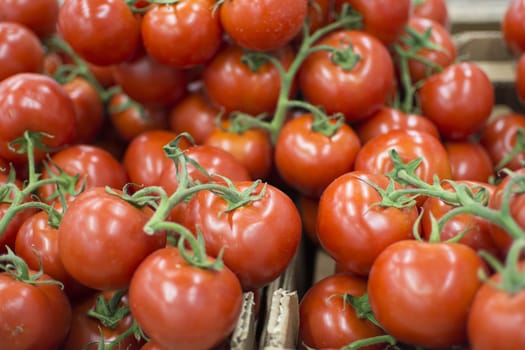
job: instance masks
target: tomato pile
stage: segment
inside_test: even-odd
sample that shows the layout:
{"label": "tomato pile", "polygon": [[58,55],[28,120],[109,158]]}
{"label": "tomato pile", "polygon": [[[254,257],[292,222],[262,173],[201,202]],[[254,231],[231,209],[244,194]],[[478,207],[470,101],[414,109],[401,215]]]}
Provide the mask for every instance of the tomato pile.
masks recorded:
{"label": "tomato pile", "polygon": [[[301,297],[298,342],[303,349],[525,349],[525,278],[522,259],[525,247],[525,116],[516,111],[491,118],[496,101],[493,84],[481,66],[458,57],[444,0],[9,0],[0,2],[0,318],[0,349],[18,350],[141,349],[226,349],[241,312],[244,293],[253,292],[258,296],[289,267],[303,242],[328,253],[337,265],[333,274],[311,284]],[[516,94],[525,102],[525,0],[512,0],[502,20],[502,37],[516,61]]]}

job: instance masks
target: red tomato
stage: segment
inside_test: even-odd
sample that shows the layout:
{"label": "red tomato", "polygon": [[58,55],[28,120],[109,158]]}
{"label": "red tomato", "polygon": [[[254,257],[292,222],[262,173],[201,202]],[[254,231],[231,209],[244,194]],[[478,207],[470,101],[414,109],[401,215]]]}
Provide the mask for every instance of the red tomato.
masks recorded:
{"label": "red tomato", "polygon": [[36,271],[42,267],[43,271],[52,278],[60,282],[64,285],[64,290],[69,298],[78,298],[86,295],[90,290],[72,278],[65,269],[60,259],[58,243],[58,230],[50,225],[47,213],[42,210],[27,218],[20,227],[16,236],[15,253],[27,263],[30,268]]}
{"label": "red tomato", "polygon": [[140,350],[165,350],[167,349],[163,347],[159,344],[152,340],[150,340],[141,347]]}
{"label": "red tomato", "polygon": [[462,244],[452,243],[432,243],[410,240],[395,243],[386,248],[375,261],[368,278],[368,294],[373,314],[386,332],[402,342],[412,345],[434,348],[443,348],[464,343],[467,339],[467,323],[470,307],[481,284],[477,274],[484,265],[481,259],[474,250]]}
{"label": "red tomato", "polygon": [[101,66],[93,64],[89,62],[85,62],[89,70],[98,82],[105,88],[108,88],[116,84],[115,83],[113,73],[113,65],[107,65]]}
{"label": "red tomato", "polygon": [[74,104],[76,119],[76,132],[75,143],[89,143],[95,140],[102,126],[105,115],[104,105],[96,89],[86,80],[80,77],[75,77],[74,79],[64,84],[63,88]]}
{"label": "red tomato", "polygon": [[[71,306],[66,296],[58,284],[40,283],[46,280],[50,280],[50,277],[44,274],[37,279],[37,283],[24,282],[13,278],[9,273],[4,272],[0,274],[0,297],[4,302],[0,312],[0,316],[3,325],[0,329],[0,349],[19,350],[32,349],[53,350],[57,349],[65,338],[70,327],[71,317]],[[37,271],[29,270],[30,275],[34,275]]]}
{"label": "red tomato", "polygon": [[[327,114],[343,113],[349,122],[365,118],[383,106],[392,89],[394,82],[394,67],[389,53],[385,46],[374,37],[361,31],[343,30],[338,30],[328,34],[315,45],[325,45],[342,50],[350,50],[359,58],[354,66],[348,69],[335,63],[333,59],[334,55],[325,50],[316,52],[308,56],[301,67],[298,76],[300,89],[310,103],[323,106]],[[346,55],[341,54],[341,60],[346,62]]]}
{"label": "red tomato", "polygon": [[522,289],[514,292],[502,290],[493,285],[497,283],[501,283],[501,274],[497,273],[490,278],[489,281],[484,283],[477,293],[469,313],[468,328],[468,336],[470,345],[472,350],[486,350],[495,349],[518,350],[525,348],[525,336],[523,332],[525,321],[522,316],[525,311],[525,290]]}
{"label": "red tomato", "polygon": [[418,214],[415,206],[400,209],[393,207],[383,207],[375,205],[382,200],[379,192],[368,183],[373,183],[384,189],[388,186],[389,182],[388,178],[379,174],[360,172],[349,172],[339,177],[330,184],[323,193],[319,201],[317,221],[317,234],[320,244],[333,259],[347,271],[364,276],[368,274],[375,259],[386,247],[399,240],[407,240],[413,237],[412,230]]}
{"label": "red tomato", "polygon": [[214,11],[215,2],[211,0],[184,0],[165,5],[155,5],[150,8],[143,17],[141,30],[143,42],[147,52],[158,62],[176,67],[188,67],[206,63],[216,53],[222,41],[222,30],[219,18],[219,13]]}
{"label": "red tomato", "polygon": [[[63,347],[64,350],[76,350],[80,349],[87,350],[97,350],[102,334],[104,338],[104,344],[108,345],[116,340],[122,334],[128,330],[132,325],[134,320],[130,311],[123,316],[114,327],[107,327],[98,319],[89,315],[88,311],[96,311],[105,316],[114,317],[117,310],[124,308],[129,306],[128,297],[125,293],[120,300],[114,305],[112,310],[101,310],[100,306],[97,309],[97,299],[103,297],[106,303],[109,303],[114,294],[114,291],[107,292],[98,292],[83,300],[77,301],[73,306],[71,328]],[[118,342],[116,348],[120,348],[130,350],[137,350],[141,348],[142,342],[138,340],[131,334]]]}
{"label": "red tomato", "polygon": [[138,102],[144,104],[154,104],[166,106],[175,103],[183,96],[186,91],[187,79],[184,71],[173,67],[164,65],[157,62],[149,55],[145,53],[137,56],[132,60],[127,61],[114,66],[114,77],[115,81],[129,97]]}
{"label": "red tomato", "polygon": [[[238,276],[244,291],[257,289],[265,286],[281,275],[290,263],[298,247],[301,236],[301,220],[300,215],[292,200],[283,192],[270,184],[266,184],[266,189],[261,198],[231,211],[227,211],[228,204],[225,199],[209,191],[201,191],[194,195],[188,204],[185,213],[183,225],[195,232],[197,229],[202,233],[208,254],[215,257],[223,250],[223,258],[225,265]],[[253,184],[251,181],[235,182],[235,187],[239,190],[245,190]],[[261,194],[263,184],[259,184],[251,195]]]}
{"label": "red tomato", "polygon": [[16,22],[0,22],[0,81],[8,77],[18,73],[39,73],[42,71],[44,62],[44,49],[35,33],[34,33],[26,27]]}
{"label": "red tomato", "polygon": [[[458,242],[469,246],[476,251],[484,250],[496,256],[499,256],[499,250],[492,238],[490,231],[492,225],[484,219],[473,215],[464,213],[455,215],[446,222],[440,233],[440,240],[445,241],[454,237],[461,233],[465,235]],[[431,215],[437,220],[440,219],[450,211],[455,208],[436,197],[428,196],[422,207],[422,236],[425,240],[429,240],[432,232],[432,228]],[[495,190],[495,187],[485,182],[459,180],[455,183],[468,185],[475,192],[479,192],[479,185],[488,190],[489,198]],[[446,182],[442,184],[444,189],[452,191],[452,186]]]}
{"label": "red tomato", "polygon": [[411,0],[335,0],[335,8],[340,10],[345,3],[350,5],[352,9],[361,14],[363,23],[363,30],[377,38],[387,46],[395,42],[402,33],[409,20],[411,12]]}
{"label": "red tomato", "polygon": [[[269,134],[264,129],[250,129],[239,133],[225,130],[217,126],[205,140],[203,144],[220,148],[230,153],[248,170],[251,179],[266,179],[269,175],[272,169],[273,161],[273,148]],[[223,127],[227,128],[231,124],[224,120]]]}
{"label": "red tomato", "polygon": [[277,49],[286,45],[299,33],[308,11],[307,0],[291,0],[284,2],[277,0],[264,0],[258,1],[255,6],[252,0],[237,0],[235,1],[225,1],[220,4],[220,20],[225,32],[239,45],[249,50],[262,51],[269,51]]}
{"label": "red tomato", "polygon": [[[366,281],[348,274],[341,273],[339,274],[331,275],[310,286],[300,302],[299,316],[299,339],[300,343],[315,349],[329,349],[342,348],[355,341],[381,335],[383,331],[369,320],[361,319],[352,306],[343,301],[343,296],[348,295],[359,297],[366,293]],[[365,348],[369,350],[384,348],[384,344],[381,344]]]}
{"label": "red tomato", "polygon": [[166,245],[166,234],[160,232],[153,235],[144,234],[143,228],[153,213],[152,209],[148,207],[138,208],[115,195],[108,193],[105,188],[97,187],[82,192],[75,200],[70,203],[63,216],[59,228],[59,247],[60,257],[66,270],[79,282],[94,289],[106,290],[119,289],[127,287],[136,268],[145,257],[155,250]]}
{"label": "red tomato", "polygon": [[[331,0],[315,0],[311,1],[308,1],[308,12],[306,20],[308,21],[309,27],[309,32],[314,33],[318,29],[328,24],[330,20]],[[302,32],[298,35],[301,36]]]}
{"label": "red tomato", "polygon": [[456,180],[467,180],[487,182],[494,173],[494,167],[488,151],[480,143],[472,141],[449,141],[444,143],[446,149],[448,154],[452,172],[451,179]]}
{"label": "red tomato", "polygon": [[[465,140],[483,127],[490,116],[493,108],[495,99],[493,85],[484,71],[474,63],[464,62],[450,65],[440,73],[433,75],[424,81],[418,92],[418,96],[422,113],[436,124],[443,138],[454,140]],[[478,102],[473,103],[474,99]]]}
{"label": "red tomato", "polygon": [[355,125],[355,129],[363,145],[364,144],[374,137],[386,133],[391,130],[399,129],[423,131],[428,133],[438,138],[440,137],[438,130],[434,123],[427,118],[417,114],[404,114],[401,110],[384,106],[362,122]]}
{"label": "red tomato", "polygon": [[508,4],[501,22],[501,29],[504,40],[510,49],[517,54],[521,53],[525,51],[525,0],[511,0]]}
{"label": "red tomato", "polygon": [[[494,165],[499,168],[502,166],[509,169],[514,170],[521,168],[525,159],[525,153],[519,152],[514,155],[510,154],[517,144],[517,134],[519,130],[525,132],[525,115],[516,113],[509,113],[490,120],[481,133],[480,143],[487,151]],[[500,163],[504,161],[505,164]]]}
{"label": "red tomato", "polygon": [[[301,193],[313,197],[319,197],[328,184],[339,176],[352,170],[355,158],[361,146],[359,138],[353,129],[348,124],[342,124],[335,134],[331,136],[327,136],[320,131],[315,131],[315,120],[312,114],[305,114],[292,119],[285,123],[278,137],[275,147],[275,164],[280,175],[287,184]],[[333,120],[328,123],[333,125],[337,122]]]}
{"label": "red tomato", "polygon": [[[49,164],[49,168],[56,174],[58,174],[56,166],[71,176],[79,174],[79,179],[77,188],[80,190],[82,182],[85,181],[85,189],[108,186],[112,188],[121,189],[126,183],[128,178],[124,166],[114,157],[110,153],[99,147],[90,145],[73,145],[58,152],[53,155]],[[41,200],[50,202],[54,200],[52,196],[56,190],[56,185],[45,185],[38,188],[38,193]],[[47,169],[42,170],[42,178],[45,179],[50,177]]]}
{"label": "red tomato", "polygon": [[449,15],[448,6],[446,0],[424,0],[420,1],[413,1],[413,15],[419,17],[428,18],[438,22],[444,27],[447,28],[449,27]]}
{"label": "red tomato", "polygon": [[226,266],[219,270],[202,269],[191,265],[184,259],[176,248],[165,248],[156,251],[146,258],[136,271],[131,282],[129,290],[129,299],[132,315],[143,331],[154,341],[169,350],[176,344],[177,349],[186,350],[209,349],[225,340],[233,330],[240,314],[242,303],[242,290],[238,280],[232,272]]}
{"label": "red tomato", "polygon": [[[420,17],[411,17],[408,23],[409,27],[419,34],[423,34],[427,31],[430,31],[429,44],[440,46],[440,49],[421,49],[414,52],[419,56],[428,61],[432,62],[442,68],[448,67],[456,61],[456,47],[451,35],[441,24],[431,19]],[[414,83],[424,79],[431,75],[436,73],[436,70],[424,63],[415,59],[408,59],[409,73]],[[406,48],[407,44],[401,44],[402,47]],[[405,37],[410,38],[407,33]]]}
{"label": "red tomato", "polygon": [[0,22],[16,22],[26,26],[30,29],[42,39],[47,37],[56,32],[56,25],[59,9],[59,2],[55,0],[4,0],[0,2]]}
{"label": "red tomato", "polygon": [[196,91],[187,95],[171,109],[168,117],[169,127],[177,134],[185,132],[189,133],[193,137],[195,144],[202,144],[206,138],[216,126],[216,121],[219,114],[219,109],[213,106],[206,95],[202,92]]}
{"label": "red tomato", "polygon": [[146,105],[146,107],[136,103],[130,103],[129,97],[122,92],[113,96],[109,102],[109,118],[111,122],[121,139],[125,141],[129,141],[143,132],[150,130],[167,129],[168,119],[168,113],[166,108],[162,107]]}
{"label": "red tomato", "polygon": [[451,171],[450,164],[446,150],[442,143],[435,137],[425,132],[421,132],[413,130],[393,130],[370,140],[361,148],[356,157],[354,169],[357,170],[384,174],[389,172],[393,167],[389,153],[393,149],[397,151],[401,158],[405,163],[419,158],[423,160],[415,172],[417,176],[427,183],[433,183],[433,176],[437,176],[441,179],[450,179],[451,175]]}
{"label": "red tomato", "polygon": [[[218,53],[205,67],[203,74],[204,87],[212,102],[217,106],[224,109],[226,113],[238,111],[250,114],[254,116],[263,113],[271,113],[275,109],[279,96],[281,85],[281,78],[277,69],[270,61],[264,63],[255,71],[247,64],[242,61],[245,51],[238,45],[229,45],[221,49]],[[274,53],[285,70],[289,68],[294,58],[294,53],[288,45]]]}
{"label": "red tomato", "polygon": [[516,68],[516,75],[515,82],[517,94],[519,98],[522,103],[525,103],[525,53],[520,56]]}
{"label": "red tomato", "polygon": [[317,219],[318,213],[319,199],[311,198],[307,196],[303,195],[299,195],[297,201],[302,223],[303,231],[306,235],[315,245],[319,244],[317,233]]}
{"label": "red tomato", "polygon": [[158,180],[163,170],[171,160],[165,155],[163,147],[178,136],[176,133],[166,130],[151,130],[138,135],[128,144],[123,157],[123,164],[129,178],[130,182],[145,186],[158,185]]}
{"label": "red tomato", "polygon": [[124,0],[64,0],[60,8],[58,16],[58,27],[60,33],[78,55],[87,61],[96,65],[106,65],[117,64],[131,58],[140,46],[140,21],[131,11]]}
{"label": "red tomato", "polygon": [[[8,161],[23,162],[27,160],[27,156],[23,154],[18,154],[8,149],[8,143],[23,136],[25,131],[42,132],[53,136],[42,138],[43,144],[50,148],[58,148],[70,143],[74,140],[75,135],[76,119],[74,106],[71,100],[60,84],[49,77],[34,73],[21,73],[12,76],[0,82],[0,115],[9,116],[9,118],[0,118],[0,156]],[[45,156],[45,152],[35,149],[35,160],[40,162]]]}

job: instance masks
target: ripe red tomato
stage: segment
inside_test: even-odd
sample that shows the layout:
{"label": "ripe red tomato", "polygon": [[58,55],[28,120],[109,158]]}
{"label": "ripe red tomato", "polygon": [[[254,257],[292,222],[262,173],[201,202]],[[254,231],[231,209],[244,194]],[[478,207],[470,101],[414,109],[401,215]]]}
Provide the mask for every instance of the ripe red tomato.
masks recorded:
{"label": "ripe red tomato", "polygon": [[269,51],[277,49],[286,45],[299,33],[308,11],[307,0],[291,0],[284,2],[277,0],[266,0],[258,1],[254,6],[254,2],[250,0],[242,0],[230,1],[228,0],[221,3],[220,8],[220,20],[225,32],[239,45],[249,50],[262,51]]}
{"label": "ripe red tomato", "polygon": [[[525,153],[519,152],[514,155],[511,154],[517,142],[517,136],[518,130],[525,131],[525,115],[517,113],[508,113],[499,117],[489,120],[481,133],[480,143],[487,151],[495,167],[502,165],[506,168],[513,170],[521,168],[525,159]],[[500,164],[506,157],[510,158],[505,160],[505,164]]]}
{"label": "ripe red tomato", "polygon": [[213,106],[206,95],[203,92],[197,91],[188,94],[171,109],[168,116],[169,128],[178,134],[185,132],[189,133],[193,137],[195,144],[203,144],[206,138],[216,126],[216,121],[219,114],[219,109]]}
{"label": "ripe red tomato", "polygon": [[[420,17],[411,17],[407,25],[416,32],[420,34],[430,31],[429,42],[434,45],[438,45],[441,49],[421,49],[416,51],[416,54],[442,68],[447,67],[455,62],[457,50],[451,35],[441,24],[431,19]],[[408,59],[409,73],[414,83],[424,79],[431,75],[436,73],[436,70],[424,63],[415,59]],[[402,48],[407,45],[401,44]]]}
{"label": "ripe red tomato", "polygon": [[399,109],[384,106],[363,121],[354,126],[362,144],[364,144],[374,137],[386,133],[391,130],[399,129],[412,130],[416,130],[426,132],[438,138],[440,137],[438,130],[434,123],[427,118],[417,114],[405,114]]}
{"label": "ripe red tomato", "polygon": [[[112,155],[107,151],[99,147],[90,145],[73,145],[58,152],[53,155],[49,164],[49,169],[58,175],[57,166],[71,176],[78,174],[80,177],[77,188],[80,190],[82,184],[85,179],[85,189],[108,186],[112,188],[121,189],[126,183],[128,179],[126,171],[123,165]],[[56,190],[56,185],[49,184],[39,187],[38,192],[40,200],[50,202],[54,200],[52,196]],[[47,169],[43,169],[41,178],[45,179],[50,177]]]}
{"label": "ripe red tomato", "polygon": [[232,272],[226,266],[219,270],[204,269],[190,265],[176,248],[164,248],[152,253],[138,267],[131,281],[129,292],[129,299],[132,315],[143,331],[154,341],[169,350],[176,344],[177,349],[184,350],[209,349],[225,340],[233,330],[240,314],[242,303],[242,290],[238,280]]}
{"label": "ripe red tomato", "polygon": [[375,261],[370,272],[368,282],[368,294],[373,314],[386,332],[402,342],[412,345],[434,348],[443,348],[464,343],[467,339],[467,323],[470,307],[481,284],[477,274],[484,264],[474,250],[462,244],[454,243],[430,243],[412,240],[406,240],[392,244],[383,251]]}
{"label": "ripe red tomato", "polygon": [[[51,278],[44,274],[37,279],[37,283],[29,283],[14,279],[8,272],[1,272],[0,277],[0,297],[4,302],[0,312],[3,325],[0,329],[0,348],[14,350],[34,349],[53,350],[57,349],[65,338],[70,328],[71,316],[71,306],[66,296],[58,284],[40,283]],[[35,275],[37,271],[29,270],[29,275]]]}
{"label": "ripe red tomato", "polygon": [[44,49],[36,34],[21,24],[14,22],[0,22],[0,81],[8,77],[18,73],[39,73],[43,70],[44,56]]}
{"label": "ripe red tomato", "polygon": [[[299,312],[299,343],[315,349],[329,349],[342,348],[357,340],[383,335],[383,331],[369,320],[361,319],[352,306],[345,303],[343,296],[348,295],[359,297],[366,293],[366,280],[343,273],[339,273],[326,277],[310,286],[301,300]],[[379,344],[365,349],[384,349],[384,344]]]}
{"label": "ripe red tomato", "polygon": [[[468,328],[468,337],[471,349],[476,350],[504,349],[513,350],[523,349],[525,346],[525,337],[523,331],[525,325],[524,318],[520,316],[525,313],[525,292],[523,289],[514,292],[502,290],[493,285],[497,283],[501,283],[501,273],[496,273],[480,288],[473,302],[469,313]],[[521,263],[521,270],[524,264]]]}
{"label": "ripe red tomato", "polygon": [[[348,124],[342,124],[335,134],[331,136],[327,136],[319,131],[314,130],[314,116],[310,114],[304,114],[286,122],[279,134],[275,147],[275,164],[279,174],[287,184],[301,193],[313,197],[319,197],[328,184],[339,176],[352,170],[355,158],[361,146],[359,138],[353,129]],[[334,125],[337,120],[332,120],[329,124]]]}
{"label": "ripe red tomato", "polygon": [[315,45],[325,45],[342,50],[351,49],[359,58],[356,64],[350,69],[338,65],[333,61],[334,55],[325,50],[316,52],[308,56],[299,70],[299,87],[307,101],[315,105],[323,106],[327,114],[343,113],[349,122],[365,118],[383,106],[390,95],[394,81],[394,68],[390,54],[384,45],[376,38],[361,31],[349,30],[338,30],[328,34]]}
{"label": "ripe red tomato", "polygon": [[525,103],[525,53],[520,56],[516,68],[516,75],[515,82],[517,94],[522,103]]}
{"label": "ripe red tomato", "polygon": [[56,25],[59,9],[59,2],[55,0],[5,0],[0,2],[0,22],[16,22],[26,26],[35,33],[38,37],[43,39],[56,32]]}
{"label": "ripe red tomato", "polygon": [[[248,171],[251,179],[266,179],[269,175],[272,169],[273,163],[273,148],[269,134],[264,129],[250,129],[240,133],[233,131],[228,131],[220,127],[216,127],[205,140],[204,144],[220,148],[232,154]],[[231,124],[227,121],[224,121],[222,127],[227,128]]]}
{"label": "ripe red tomato", "polygon": [[297,201],[302,223],[303,231],[308,238],[317,246],[319,242],[317,235],[317,221],[318,211],[319,199],[313,198],[303,195],[299,195]]}
{"label": "ripe red tomato", "polygon": [[346,271],[363,276],[368,274],[375,259],[386,247],[399,240],[407,240],[413,238],[412,230],[418,214],[415,206],[400,209],[393,207],[383,207],[375,205],[382,200],[379,192],[368,183],[373,183],[384,189],[389,185],[388,177],[379,174],[360,172],[349,172],[334,180],[324,191],[319,201],[317,221],[317,236],[321,245],[330,256]]}
{"label": "ripe red tomato", "polygon": [[148,207],[138,208],[119,197],[109,193],[102,186],[83,191],[75,200],[70,203],[63,216],[59,228],[59,247],[60,257],[66,270],[79,282],[94,289],[106,290],[119,289],[127,287],[136,268],[145,257],[155,250],[166,245],[166,234],[161,232],[151,235],[146,234],[142,229],[154,211]]}
{"label": "ripe red tomato", "polygon": [[519,54],[525,51],[525,0],[511,0],[508,4],[501,22],[501,30],[505,41],[508,46],[515,54]]}
{"label": "ripe red tomato", "polygon": [[185,71],[159,63],[146,53],[137,56],[132,59],[114,66],[113,74],[115,81],[129,97],[138,102],[144,104],[153,104],[166,106],[176,103],[186,92],[187,79]]}
{"label": "ripe red tomato", "polygon": [[[239,111],[253,115],[273,112],[277,103],[281,86],[281,80],[278,69],[269,61],[264,63],[255,71],[247,64],[241,60],[245,52],[239,45],[228,45],[221,49],[218,53],[205,67],[203,73],[204,88],[211,100],[217,107],[224,108],[225,112]],[[294,53],[288,45],[274,53],[285,70],[289,68],[294,58]]]}
{"label": "ripe red tomato", "polygon": [[[0,115],[9,116],[9,118],[0,118],[0,156],[8,161],[25,162],[28,157],[24,154],[18,154],[8,149],[8,143],[23,136],[25,131],[42,132],[53,136],[42,138],[43,144],[50,148],[58,148],[71,143],[74,139],[75,135],[76,121],[74,105],[62,86],[51,78],[41,74],[31,73],[20,73],[0,81]],[[45,158],[45,152],[36,149],[34,154],[37,162]]]}
{"label": "ripe red tomato", "polygon": [[423,160],[415,172],[417,176],[427,183],[433,183],[433,176],[438,176],[440,180],[451,178],[451,170],[447,152],[440,140],[430,134],[413,130],[393,130],[378,136],[370,140],[361,148],[356,157],[354,168],[356,170],[383,174],[389,172],[393,167],[389,153],[394,148],[405,163],[419,158]]}
{"label": "ripe red tomato", "polygon": [[60,33],[78,55],[85,60],[96,65],[108,65],[117,64],[131,58],[140,46],[140,21],[131,11],[124,0],[64,0],[59,10],[58,17],[58,27]]}
{"label": "ripe red tomato", "polygon": [[[281,275],[290,263],[298,247],[302,228],[300,215],[292,200],[283,192],[270,184],[266,184],[266,189],[261,198],[231,211],[227,211],[228,204],[226,200],[209,191],[201,191],[194,195],[188,204],[185,212],[184,225],[195,233],[197,229],[201,232],[205,242],[207,254],[216,257],[223,250],[223,258],[225,265],[235,273],[239,279],[244,291],[254,290],[265,286]],[[249,181],[234,182],[236,189],[243,191],[254,183]],[[259,184],[252,194],[261,194],[264,184]]]}
{"label": "ripe red tomato", "polygon": [[488,151],[479,142],[471,141],[449,141],[444,143],[445,147],[447,151],[451,167],[451,178],[454,180],[467,180],[487,182],[492,175],[494,175],[494,167]]}
{"label": "ripe red tomato", "polygon": [[335,6],[336,10],[340,10],[345,3],[350,5],[352,9],[361,14],[363,23],[363,30],[377,38],[387,46],[395,42],[402,33],[409,20],[411,12],[411,0],[335,0]]}
{"label": "ripe red tomato", "polygon": [[154,5],[148,9],[142,20],[141,30],[143,43],[147,52],[159,63],[181,68],[194,66],[206,63],[218,50],[222,41],[223,33],[219,18],[219,13],[214,11],[214,0],[184,0],[165,5]]}
{"label": "ripe red tomato", "polygon": [[[491,114],[495,100],[493,85],[484,71],[474,63],[464,62],[450,65],[440,73],[433,75],[424,81],[418,92],[418,96],[422,114],[430,119],[435,123],[443,138],[453,140],[465,140],[484,126]],[[478,102],[473,103],[474,99]]]}
{"label": "ripe red tomato", "polygon": [[68,94],[74,105],[76,118],[76,130],[75,143],[83,143],[85,144],[93,142],[101,129],[105,116],[104,105],[97,91],[86,79],[80,77],[76,77],[63,85],[64,91]]}
{"label": "ripe red tomato", "polygon": [[446,0],[424,0],[420,1],[413,1],[413,15],[419,17],[428,18],[438,22],[439,23],[448,30],[449,24],[449,15],[448,6]]}
{"label": "ripe red tomato", "polygon": [[[114,295],[114,291],[108,291],[106,292],[97,292],[86,298],[77,301],[73,304],[71,328],[63,347],[64,350],[76,350],[80,349],[87,350],[95,350],[99,349],[98,345],[102,335],[104,338],[104,344],[108,345],[114,341],[131,327],[134,320],[131,312],[125,313],[118,323],[113,327],[107,327],[98,319],[88,315],[88,311],[96,311],[106,316],[114,316],[115,312],[120,308],[129,307],[128,295],[124,294],[109,313],[101,310],[97,308],[97,299],[102,297],[108,304]],[[143,342],[136,339],[132,333],[130,335],[120,340],[115,348],[119,348],[131,350],[137,350],[141,348]]]}
{"label": "ripe red tomato", "polygon": [[[476,251],[484,250],[496,256],[499,256],[499,249],[493,240],[490,232],[491,228],[491,224],[486,220],[471,214],[464,213],[455,215],[447,221],[440,233],[441,241],[445,241],[454,237],[460,234],[465,234],[458,242],[469,246]],[[436,197],[429,196],[423,204],[422,209],[421,229],[423,238],[429,241],[432,231],[432,226],[431,215],[437,220],[440,219],[450,211],[455,208]],[[495,192],[495,187],[485,182],[461,180],[457,180],[456,183],[468,185],[475,192],[479,192],[479,185],[488,190],[489,197]],[[444,189],[452,191],[452,186],[446,182],[442,184]]]}

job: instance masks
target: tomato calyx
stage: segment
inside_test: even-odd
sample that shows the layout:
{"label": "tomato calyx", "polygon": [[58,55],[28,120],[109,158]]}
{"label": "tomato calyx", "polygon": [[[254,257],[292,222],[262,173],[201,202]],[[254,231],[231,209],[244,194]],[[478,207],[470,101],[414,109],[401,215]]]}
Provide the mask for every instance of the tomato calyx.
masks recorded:
{"label": "tomato calyx", "polygon": [[[244,64],[249,68],[251,72],[257,72],[262,66],[266,64],[270,61],[272,56],[264,52],[260,52],[247,50],[243,50],[244,54],[242,55],[240,60]],[[277,64],[274,61],[273,64]]]}
{"label": "tomato calyx", "polygon": [[338,48],[335,48],[328,46],[325,49],[331,53],[331,58],[332,62],[342,68],[346,72],[350,71],[361,61],[361,56],[355,53],[352,45],[349,40],[343,40],[342,44],[346,46],[342,49]]}
{"label": "tomato calyx", "polygon": [[126,292],[125,290],[116,291],[108,301],[103,294],[98,295],[95,304],[94,308],[88,310],[87,315],[98,320],[106,327],[111,329],[115,329],[123,318],[131,312],[129,306],[121,305],[121,301]]}

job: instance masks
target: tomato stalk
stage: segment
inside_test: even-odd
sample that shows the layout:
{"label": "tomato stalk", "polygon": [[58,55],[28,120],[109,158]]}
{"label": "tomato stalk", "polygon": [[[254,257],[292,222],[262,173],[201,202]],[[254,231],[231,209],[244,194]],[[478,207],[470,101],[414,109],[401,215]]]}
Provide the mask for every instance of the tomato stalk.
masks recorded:
{"label": "tomato stalk", "polygon": [[519,127],[516,132],[516,137],[515,144],[510,152],[507,153],[495,167],[496,170],[500,170],[504,168],[507,164],[511,162],[514,157],[523,152],[525,152],[525,129]]}

